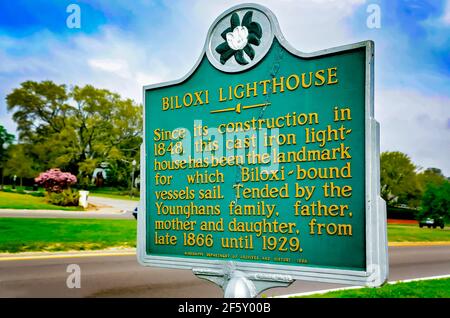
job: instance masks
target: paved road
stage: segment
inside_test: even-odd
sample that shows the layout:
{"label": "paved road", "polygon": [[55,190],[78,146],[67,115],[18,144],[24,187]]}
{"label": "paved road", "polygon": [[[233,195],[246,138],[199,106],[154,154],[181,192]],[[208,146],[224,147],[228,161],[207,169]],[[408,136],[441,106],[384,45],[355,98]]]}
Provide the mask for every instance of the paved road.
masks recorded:
{"label": "paved road", "polygon": [[48,210],[28,210],[6,209],[0,209],[0,217],[9,217],[32,218],[63,218],[104,219],[133,219],[132,210],[138,205],[138,201],[115,199],[99,197],[89,196],[89,203],[93,204],[99,209],[96,211],[82,211],[74,212],[54,210],[56,211]]}
{"label": "paved road", "polygon": [[101,211],[108,212],[133,211],[136,206],[137,206],[139,202],[137,201],[122,199],[105,198],[103,197],[89,196],[88,198],[88,202],[95,205],[95,206],[100,207]]}
{"label": "paved road", "polygon": [[[137,264],[135,256],[99,256],[95,257],[12,261],[0,261],[0,297],[184,297],[222,297],[222,291],[213,284],[196,278],[190,271],[150,268],[145,268]],[[450,246],[424,246],[419,247],[389,247],[390,257],[390,281],[450,274]],[[297,281],[288,288],[276,288],[264,293],[269,296],[279,295],[341,287],[343,285]],[[69,289],[65,286],[68,275],[65,270],[69,264],[78,264],[81,268],[81,289]]]}

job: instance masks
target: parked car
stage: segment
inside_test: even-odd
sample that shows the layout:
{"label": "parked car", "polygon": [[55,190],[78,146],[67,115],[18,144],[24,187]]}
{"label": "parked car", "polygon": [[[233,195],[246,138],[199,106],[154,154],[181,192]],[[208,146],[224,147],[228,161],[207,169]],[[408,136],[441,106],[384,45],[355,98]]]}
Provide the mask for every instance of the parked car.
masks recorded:
{"label": "parked car", "polygon": [[137,206],[133,211],[132,213],[135,219],[137,220],[138,208]]}
{"label": "parked car", "polygon": [[426,226],[429,228],[434,227],[432,228],[440,227],[442,230],[444,227],[445,226],[443,217],[438,217],[440,218],[426,218],[419,221],[419,225],[421,228],[425,226]]}

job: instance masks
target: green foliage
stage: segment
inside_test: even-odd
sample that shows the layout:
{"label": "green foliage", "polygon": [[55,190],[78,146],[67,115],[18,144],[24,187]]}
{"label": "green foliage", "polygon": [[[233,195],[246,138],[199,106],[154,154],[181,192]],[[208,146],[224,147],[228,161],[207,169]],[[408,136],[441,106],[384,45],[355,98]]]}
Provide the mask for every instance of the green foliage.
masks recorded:
{"label": "green foliage", "polygon": [[8,133],[6,129],[1,125],[0,126],[0,164],[4,161],[6,154],[6,149],[8,145],[11,145],[14,140],[14,135]]}
{"label": "green foliage", "polygon": [[400,152],[383,152],[380,159],[381,194],[383,198],[389,205],[404,204],[414,208],[421,207],[416,214],[416,219],[421,219],[427,217],[450,217],[450,205],[449,207],[450,194],[448,187],[449,182],[439,168],[429,168],[417,174],[416,167],[408,156]]}
{"label": "green foliage", "polygon": [[381,194],[384,200],[389,204],[406,204],[412,207],[416,207],[420,204],[421,190],[415,171],[416,167],[408,156],[400,152],[385,152],[381,154],[380,163]]}
{"label": "green foliage", "polygon": [[422,191],[425,191],[428,184],[438,185],[442,185],[446,181],[446,177],[443,175],[441,170],[437,168],[428,168],[422,172],[417,175],[418,180],[421,187]]}
{"label": "green foliage", "polygon": [[93,158],[89,158],[84,161],[79,163],[79,174],[83,177],[78,179],[78,185],[85,188],[90,185],[91,181],[91,177],[92,173],[98,165],[99,163],[98,159]]}
{"label": "green foliage", "polygon": [[120,195],[125,196],[130,196],[130,195],[135,197],[139,197],[140,196],[140,192],[139,189],[134,188],[132,189],[130,191],[130,189],[122,191],[120,194]]}
{"label": "green foliage", "polygon": [[116,186],[124,188],[129,188],[131,170],[130,163],[123,161],[119,159],[112,161],[107,169],[107,174],[108,178],[106,181],[108,186]]}
{"label": "green foliage", "polygon": [[42,188],[37,188],[37,190],[34,190],[34,187],[28,186],[16,186],[16,189],[12,189],[12,185],[5,185],[2,189],[3,192],[13,193],[17,193],[21,194],[25,193],[36,197],[44,197],[45,195],[45,190]]}
{"label": "green foliage", "polygon": [[14,190],[10,188],[5,187],[1,190],[4,192],[10,193],[25,194],[26,194],[25,190],[23,188],[19,187],[18,188]]}
{"label": "green foliage", "polygon": [[33,178],[37,173],[35,169],[36,166],[34,162],[31,158],[28,147],[24,144],[19,144],[15,145],[11,145],[8,149],[8,159],[4,166],[4,174],[10,176],[17,175],[20,179],[25,178]]}
{"label": "green foliage", "polygon": [[43,192],[37,191],[35,192],[30,192],[29,195],[36,197],[44,197],[47,195]]}
{"label": "green foliage", "polygon": [[422,199],[421,207],[417,216],[418,220],[426,217],[435,218],[443,217],[445,219],[450,219],[450,182],[446,181],[440,184],[428,183]]}
{"label": "green foliage", "polygon": [[141,199],[139,198],[141,197],[137,196],[130,197],[129,193],[125,195],[119,194],[100,193],[93,193],[89,195],[92,197],[100,197],[117,199],[126,200],[138,201]]}
{"label": "green foliage", "polygon": [[48,202],[55,205],[60,206],[78,206],[79,204],[79,195],[78,191],[75,191],[71,189],[66,189],[61,192],[47,192],[47,196],[46,197]]}
{"label": "green foliage", "polygon": [[130,176],[130,164],[123,164],[139,157],[139,149],[142,142],[142,108],[129,99],[122,99],[119,95],[104,89],[98,89],[90,85],[82,87],[76,86],[69,89],[64,85],[58,85],[50,81],[37,82],[29,81],[23,83],[6,97],[8,110],[13,112],[13,118],[17,124],[21,143],[27,146],[24,154],[27,158],[28,164],[35,171],[44,171],[48,169],[57,167],[64,171],[68,171],[77,176],[82,185],[90,184],[93,170],[102,162],[107,162],[118,171],[113,172],[119,177],[115,181],[122,182],[122,176]]}
{"label": "green foliage", "polygon": [[1,125],[0,126],[0,190],[3,186],[3,178],[4,174],[3,172],[4,166],[8,158],[8,156],[7,147],[11,145],[14,140],[14,135],[8,133],[6,129]]}

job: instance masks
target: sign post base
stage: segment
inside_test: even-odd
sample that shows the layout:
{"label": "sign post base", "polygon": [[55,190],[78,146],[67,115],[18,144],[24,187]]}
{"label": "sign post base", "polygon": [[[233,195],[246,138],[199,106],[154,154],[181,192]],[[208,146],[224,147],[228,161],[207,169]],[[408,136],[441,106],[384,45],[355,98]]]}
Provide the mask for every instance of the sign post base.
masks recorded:
{"label": "sign post base", "polygon": [[225,264],[224,269],[220,270],[216,270],[197,268],[193,268],[193,274],[202,279],[210,281],[220,286],[224,291],[224,298],[254,298],[263,291],[271,288],[280,287],[287,287],[293,283],[294,279],[288,275],[279,275],[275,274],[271,275],[255,273],[249,274],[235,269],[233,261]]}

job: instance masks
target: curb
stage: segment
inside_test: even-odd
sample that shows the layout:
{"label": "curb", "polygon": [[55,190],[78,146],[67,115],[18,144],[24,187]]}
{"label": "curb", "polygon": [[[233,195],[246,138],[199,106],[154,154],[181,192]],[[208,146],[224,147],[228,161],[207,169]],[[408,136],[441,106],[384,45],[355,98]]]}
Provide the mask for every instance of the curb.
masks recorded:
{"label": "curb", "polygon": [[[278,296],[274,296],[274,298],[286,298],[304,296],[308,296],[318,294],[324,294],[329,292],[340,291],[358,289],[366,288],[366,286],[350,286],[352,287],[335,288],[333,289],[321,290],[310,292],[282,295]],[[405,283],[419,281],[430,280],[437,279],[450,278],[450,274],[446,275],[444,275],[427,277],[402,280],[387,282],[387,284],[392,285],[394,285],[400,283]]]}

